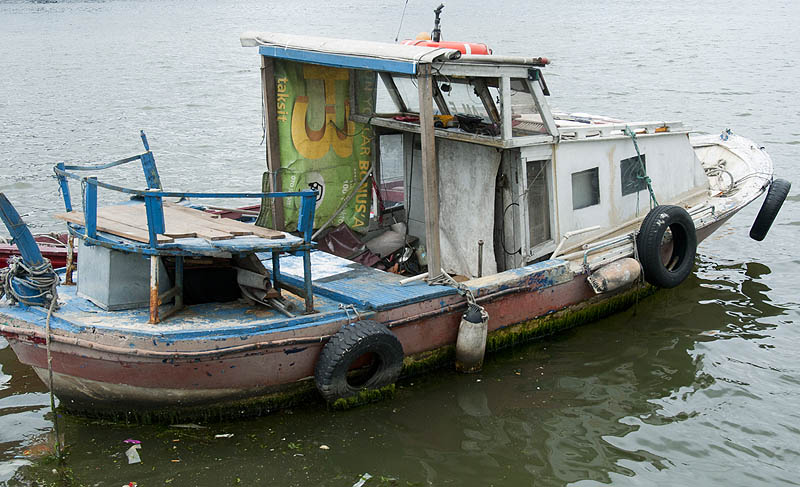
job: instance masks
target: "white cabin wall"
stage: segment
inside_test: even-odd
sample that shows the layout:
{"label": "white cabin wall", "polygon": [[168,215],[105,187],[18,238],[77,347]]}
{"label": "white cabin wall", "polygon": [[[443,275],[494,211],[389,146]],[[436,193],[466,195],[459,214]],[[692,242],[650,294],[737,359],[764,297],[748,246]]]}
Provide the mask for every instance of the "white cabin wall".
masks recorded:
{"label": "white cabin wall", "polygon": [[[555,147],[555,167],[558,184],[559,233],[563,233],[598,225],[607,229],[649,212],[649,194],[646,188],[638,192],[638,213],[637,208],[637,193],[622,196],[620,176],[620,161],[637,155],[630,137],[621,138],[573,141],[563,141]],[[646,168],[659,204],[675,203],[679,196],[696,189],[702,188],[706,180],[686,134],[659,134],[651,136],[641,135],[637,137],[640,152],[646,156]],[[572,194],[572,173],[599,167],[600,204],[573,211]]]}

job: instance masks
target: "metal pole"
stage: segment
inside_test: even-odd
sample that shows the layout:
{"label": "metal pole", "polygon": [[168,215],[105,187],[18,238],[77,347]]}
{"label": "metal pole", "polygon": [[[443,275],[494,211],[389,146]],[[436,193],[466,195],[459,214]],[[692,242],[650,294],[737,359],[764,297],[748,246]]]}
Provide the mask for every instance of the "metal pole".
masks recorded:
{"label": "metal pole", "polygon": [[482,270],[483,264],[482,266],[483,256],[483,249],[484,241],[482,240],[478,240],[478,272],[477,277],[482,277]]}

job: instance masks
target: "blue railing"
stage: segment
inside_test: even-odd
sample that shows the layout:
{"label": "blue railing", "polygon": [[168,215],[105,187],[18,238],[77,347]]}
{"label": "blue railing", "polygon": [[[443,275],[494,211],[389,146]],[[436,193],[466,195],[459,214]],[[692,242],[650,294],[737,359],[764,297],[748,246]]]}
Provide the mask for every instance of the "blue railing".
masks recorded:
{"label": "blue railing", "polygon": [[[297,226],[297,231],[301,233],[306,244],[310,244],[312,235],[317,192],[309,190],[294,192],[257,192],[253,193],[229,192],[185,192],[165,191],[161,189],[161,184],[154,158],[143,130],[141,136],[146,152],[141,154],[104,164],[84,165],[66,165],[60,162],[55,166],[54,171],[58,179],[65,206],[67,212],[73,211],[73,207],[68,179],[82,181],[85,236],[93,240],[97,239],[97,189],[102,188],[143,198],[146,209],[150,248],[155,250],[159,248],[157,235],[165,233],[165,226],[162,202],[164,197],[189,198],[275,198],[301,197],[301,203]],[[101,182],[96,177],[80,175],[73,173],[79,171],[98,171],[126,164],[140,160],[147,184],[147,190],[138,190]]]}

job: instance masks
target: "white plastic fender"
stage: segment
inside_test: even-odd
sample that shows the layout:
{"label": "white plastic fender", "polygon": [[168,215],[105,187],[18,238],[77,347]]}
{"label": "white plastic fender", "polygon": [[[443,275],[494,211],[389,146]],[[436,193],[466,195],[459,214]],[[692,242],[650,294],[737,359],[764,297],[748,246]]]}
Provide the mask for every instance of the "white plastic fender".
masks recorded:
{"label": "white plastic fender", "polygon": [[596,294],[611,292],[634,282],[641,274],[641,266],[637,260],[633,258],[627,257],[608,264],[600,268],[587,277],[587,280],[592,287]]}
{"label": "white plastic fender", "polygon": [[458,372],[469,373],[479,372],[482,367],[484,357],[487,335],[489,315],[482,307],[476,304],[470,304],[461,321],[456,344],[456,369]]}

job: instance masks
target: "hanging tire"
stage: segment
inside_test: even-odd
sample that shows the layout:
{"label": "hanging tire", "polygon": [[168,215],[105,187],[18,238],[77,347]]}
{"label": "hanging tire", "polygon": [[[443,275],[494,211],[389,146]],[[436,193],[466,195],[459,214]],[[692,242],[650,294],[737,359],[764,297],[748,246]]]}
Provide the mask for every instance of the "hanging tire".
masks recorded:
{"label": "hanging tire", "polygon": [[[680,207],[671,205],[660,205],[651,210],[644,219],[636,239],[639,259],[647,282],[655,286],[666,288],[676,287],[687,278],[692,271],[696,252],[697,240],[694,222],[686,210]],[[664,236],[668,229],[671,234],[671,241],[666,243],[672,247],[664,247]]]}
{"label": "hanging tire", "polygon": [[317,388],[323,397],[329,402],[355,395],[362,390],[377,389],[394,383],[399,376],[402,368],[404,355],[403,348],[397,337],[383,325],[375,321],[365,320],[345,326],[334,335],[323,348],[315,368],[315,380]]}
{"label": "hanging tire", "polygon": [[756,218],[752,226],[749,234],[751,238],[757,241],[762,241],[766,236],[791,188],[791,183],[783,179],[776,179],[771,184],[766,197]]}

